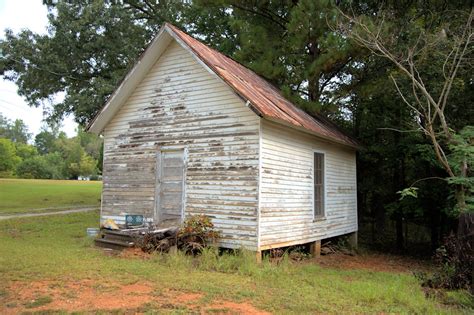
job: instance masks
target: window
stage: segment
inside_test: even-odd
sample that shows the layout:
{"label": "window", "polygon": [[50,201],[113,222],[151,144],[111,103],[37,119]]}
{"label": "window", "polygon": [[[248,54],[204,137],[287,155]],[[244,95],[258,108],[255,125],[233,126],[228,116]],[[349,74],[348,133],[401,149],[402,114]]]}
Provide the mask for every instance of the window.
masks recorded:
{"label": "window", "polygon": [[324,157],[323,153],[314,152],[314,172],[313,176],[314,182],[314,217],[317,218],[324,217],[325,213],[324,204],[325,206],[325,190]]}

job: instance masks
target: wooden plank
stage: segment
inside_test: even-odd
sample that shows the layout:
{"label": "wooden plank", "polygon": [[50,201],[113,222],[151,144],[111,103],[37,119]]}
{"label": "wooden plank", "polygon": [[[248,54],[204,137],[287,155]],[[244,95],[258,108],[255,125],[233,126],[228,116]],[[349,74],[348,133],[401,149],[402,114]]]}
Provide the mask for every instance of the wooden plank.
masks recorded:
{"label": "wooden plank", "polygon": [[[106,128],[104,132],[104,187],[110,190],[105,190],[103,212],[112,215],[138,211],[156,219],[160,213],[172,215],[173,207],[181,207],[184,214],[201,213],[211,215],[217,228],[225,232],[221,245],[233,248],[246,247],[254,251],[257,243],[256,231],[259,140],[259,119],[232,90],[212,76],[177,44],[171,43]],[[174,168],[181,156],[169,152],[187,150],[185,167],[178,166]],[[181,191],[183,196],[180,201],[174,200]],[[156,154],[160,150],[167,152],[163,156]],[[184,179],[186,184],[180,187],[179,181]]]}
{"label": "wooden plank", "polygon": [[311,242],[310,245],[310,253],[313,258],[320,258],[321,252],[321,240],[316,240],[318,241]]}
{"label": "wooden plank", "polygon": [[161,204],[160,196],[161,194],[161,188],[162,166],[162,155],[161,151],[158,151],[156,155],[156,159],[155,176],[156,179],[155,184],[155,198],[154,219],[156,223],[160,220],[159,215],[161,212],[161,208],[160,210]]}
{"label": "wooden plank", "polygon": [[[267,121],[263,121],[262,128],[262,159],[261,206],[260,227],[262,249],[283,246],[308,243],[315,240],[344,234],[357,228],[356,174],[355,153],[311,136],[278,125]],[[325,202],[325,220],[313,221],[313,160],[315,151],[324,153],[325,174],[323,178],[318,178],[318,182],[324,182],[325,191],[321,191],[320,196]]]}

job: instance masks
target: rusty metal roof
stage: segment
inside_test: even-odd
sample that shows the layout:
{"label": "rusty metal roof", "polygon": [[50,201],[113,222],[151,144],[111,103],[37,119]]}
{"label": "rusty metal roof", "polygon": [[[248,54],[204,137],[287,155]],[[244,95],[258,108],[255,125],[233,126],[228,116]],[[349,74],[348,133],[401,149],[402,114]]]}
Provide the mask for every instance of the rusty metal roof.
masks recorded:
{"label": "rusty metal roof", "polygon": [[193,51],[195,55],[242,97],[246,100],[248,100],[256,112],[265,118],[293,126],[310,132],[333,141],[354,147],[358,147],[358,142],[340,130],[332,123],[320,117],[313,117],[283,97],[280,91],[267,81],[248,68],[219,52],[211,48],[172,25],[166,22],[165,27],[167,27]]}

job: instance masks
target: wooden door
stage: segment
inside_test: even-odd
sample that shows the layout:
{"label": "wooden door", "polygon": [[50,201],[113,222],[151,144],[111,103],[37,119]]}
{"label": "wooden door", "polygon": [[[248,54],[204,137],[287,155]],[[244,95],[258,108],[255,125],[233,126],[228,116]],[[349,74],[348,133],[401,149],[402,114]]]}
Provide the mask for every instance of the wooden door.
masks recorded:
{"label": "wooden door", "polygon": [[184,150],[177,150],[175,151],[159,151],[157,159],[156,207],[155,216],[159,224],[180,224],[183,217],[184,207],[185,179],[185,154]]}

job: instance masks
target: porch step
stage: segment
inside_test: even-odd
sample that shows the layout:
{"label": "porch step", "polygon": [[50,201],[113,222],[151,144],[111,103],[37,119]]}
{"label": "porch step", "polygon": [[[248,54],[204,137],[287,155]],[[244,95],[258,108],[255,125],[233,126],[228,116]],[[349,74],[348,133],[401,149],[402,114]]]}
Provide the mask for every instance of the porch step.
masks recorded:
{"label": "porch step", "polygon": [[104,229],[100,231],[99,238],[101,239],[114,240],[118,241],[127,242],[134,242],[133,235],[129,233],[125,233],[121,231],[106,230]]}
{"label": "porch step", "polygon": [[134,242],[129,242],[116,240],[112,240],[103,238],[98,238],[94,241],[96,246],[100,247],[113,249],[118,250],[122,250],[126,248],[129,248],[134,246]]}

